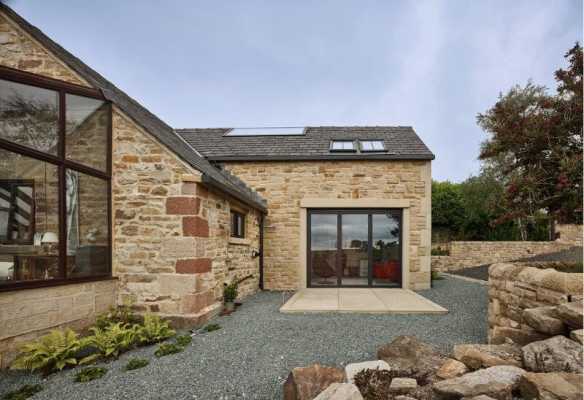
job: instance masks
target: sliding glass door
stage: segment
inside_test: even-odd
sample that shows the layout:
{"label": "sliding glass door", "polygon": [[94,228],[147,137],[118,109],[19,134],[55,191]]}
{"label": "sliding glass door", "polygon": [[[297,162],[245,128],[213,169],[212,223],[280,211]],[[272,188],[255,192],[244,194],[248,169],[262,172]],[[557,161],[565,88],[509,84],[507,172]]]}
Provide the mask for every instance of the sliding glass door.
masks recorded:
{"label": "sliding glass door", "polygon": [[402,276],[401,255],[401,210],[387,209],[352,209],[348,210],[326,209],[308,210],[308,287],[401,287]]}

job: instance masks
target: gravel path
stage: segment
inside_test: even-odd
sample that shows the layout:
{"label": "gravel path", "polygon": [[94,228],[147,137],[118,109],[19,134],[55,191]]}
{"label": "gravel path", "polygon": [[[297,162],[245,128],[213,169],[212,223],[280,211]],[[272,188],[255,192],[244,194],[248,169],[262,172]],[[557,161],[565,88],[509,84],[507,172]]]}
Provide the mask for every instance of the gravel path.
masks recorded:
{"label": "gravel path", "polygon": [[[104,400],[111,399],[199,399],[203,400],[222,399],[280,399],[282,385],[290,369],[316,362],[331,365],[343,365],[347,363],[374,359],[377,347],[392,340],[397,335],[413,335],[448,352],[454,344],[467,342],[485,343],[487,338],[487,287],[479,284],[450,278],[434,282],[434,289],[419,293],[450,310],[448,315],[375,315],[353,314],[281,314],[277,311],[284,299],[284,293],[264,292],[248,298],[238,312],[231,316],[215,319],[223,328],[219,331],[198,335],[184,352],[158,359],[153,356],[156,346],[144,348],[124,354],[119,360],[105,364],[109,371],[102,379],[87,383],[75,383],[73,379],[76,369],[52,375],[42,383],[45,389],[32,399]],[[39,383],[40,376],[11,371],[0,373],[0,396],[27,383]],[[152,357],[151,364],[142,369],[126,372],[122,369],[129,357]]]}

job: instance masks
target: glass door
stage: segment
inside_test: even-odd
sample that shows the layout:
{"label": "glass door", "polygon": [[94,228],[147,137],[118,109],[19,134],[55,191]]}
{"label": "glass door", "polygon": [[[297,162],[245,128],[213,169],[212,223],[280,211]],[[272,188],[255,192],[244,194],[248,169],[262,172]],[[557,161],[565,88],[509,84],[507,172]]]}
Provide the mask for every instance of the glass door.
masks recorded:
{"label": "glass door", "polygon": [[307,263],[308,287],[402,287],[401,245],[401,210],[378,209],[322,210],[308,211],[308,256]]}

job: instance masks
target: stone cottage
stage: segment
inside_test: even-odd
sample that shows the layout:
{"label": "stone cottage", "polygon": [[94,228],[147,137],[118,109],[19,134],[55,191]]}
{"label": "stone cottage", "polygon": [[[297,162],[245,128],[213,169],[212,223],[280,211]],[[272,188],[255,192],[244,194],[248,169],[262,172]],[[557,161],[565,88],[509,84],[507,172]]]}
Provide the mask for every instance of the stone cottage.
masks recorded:
{"label": "stone cottage", "polygon": [[411,127],[324,127],[241,129],[173,129],[6,6],[0,4],[0,365],[6,366],[18,345],[57,327],[81,328],[91,323],[98,314],[117,304],[129,303],[139,311],[159,314],[183,326],[201,324],[220,310],[223,285],[241,279],[240,296],[244,297],[260,289],[291,290],[307,287],[398,287],[421,289],[430,287],[431,161],[434,157]]}

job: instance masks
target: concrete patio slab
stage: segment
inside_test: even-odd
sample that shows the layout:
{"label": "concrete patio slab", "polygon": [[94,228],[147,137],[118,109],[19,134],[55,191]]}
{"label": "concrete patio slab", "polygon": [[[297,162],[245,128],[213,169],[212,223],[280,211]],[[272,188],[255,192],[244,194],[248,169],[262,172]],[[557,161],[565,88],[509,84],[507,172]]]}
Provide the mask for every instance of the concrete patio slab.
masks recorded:
{"label": "concrete patio slab", "polygon": [[307,288],[296,292],[279,310],[283,313],[299,313],[322,312],[408,314],[447,314],[448,310],[412,291],[407,289],[369,288]]}

